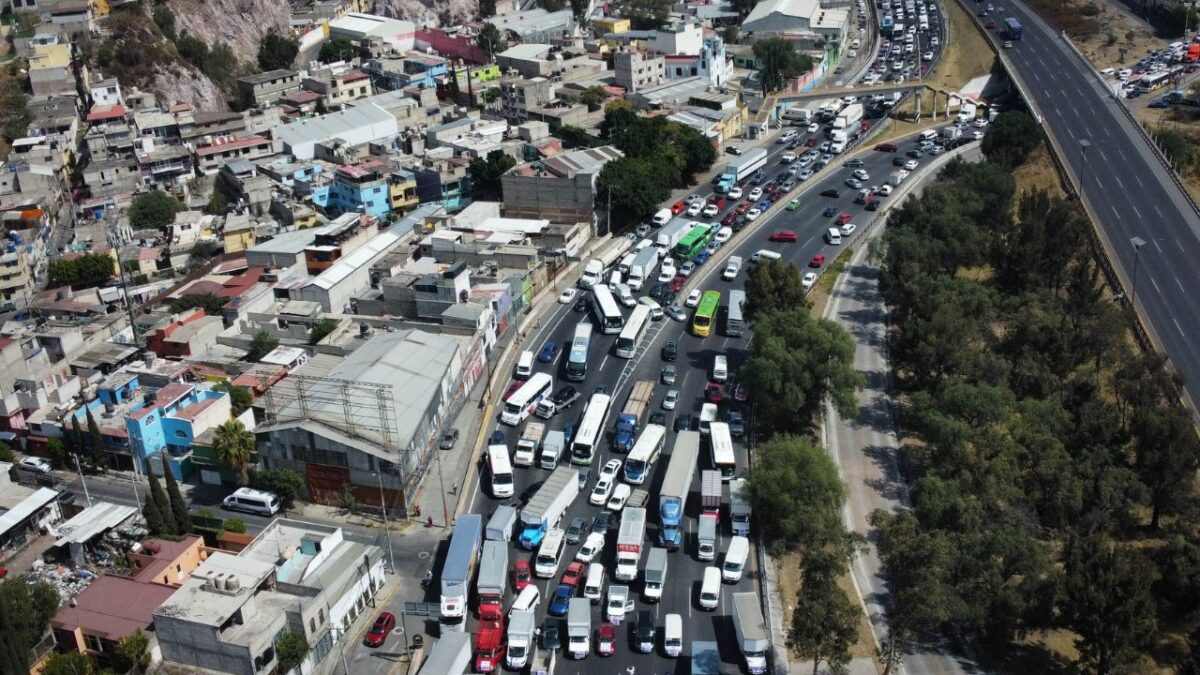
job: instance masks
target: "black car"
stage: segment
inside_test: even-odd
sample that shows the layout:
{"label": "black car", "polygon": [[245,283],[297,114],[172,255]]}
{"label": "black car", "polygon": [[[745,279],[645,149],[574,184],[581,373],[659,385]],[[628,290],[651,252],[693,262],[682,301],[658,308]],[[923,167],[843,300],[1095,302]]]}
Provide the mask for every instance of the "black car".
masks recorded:
{"label": "black car", "polygon": [[656,424],[661,426],[665,426],[665,422],[666,418],[665,413],[661,412],[656,412],[650,415],[649,422],[651,424]]}
{"label": "black car", "polygon": [[873,211],[871,212],[877,211],[878,207],[878,200],[874,200],[870,202],[865,207],[866,211]]}
{"label": "black car", "polygon": [[906,155],[914,159],[920,159],[923,155],[922,151],[918,149],[912,149],[907,152]]}
{"label": "black car", "polygon": [[602,511],[593,518],[592,527],[592,533],[606,533],[613,527],[613,521],[611,512],[607,511]]}
{"label": "black car", "polygon": [[458,429],[451,429],[451,430],[443,434],[439,443],[439,447],[444,450],[448,450],[453,448],[457,441],[460,433]]}
{"label": "black car", "polygon": [[537,481],[531,485],[525,490],[522,492],[519,498],[519,503],[523,506],[528,503],[541,487],[544,481]]}
{"label": "black car", "polygon": [[661,304],[668,304],[664,302],[665,298],[671,294],[668,284],[664,282],[659,282],[652,287],[649,294],[651,298],[656,300]]}
{"label": "black car", "polygon": [[587,523],[584,518],[575,517],[565,531],[565,538],[568,544],[578,544],[588,534],[587,529]]}
{"label": "black car", "polygon": [[576,301],[573,306],[573,311],[578,312],[583,312],[587,310],[589,303],[588,295],[582,293]]}
{"label": "black car", "polygon": [[689,430],[691,426],[691,415],[687,414],[676,416],[674,424],[674,431],[678,432],[680,431]]}
{"label": "black car", "polygon": [[505,434],[500,429],[495,429],[489,439],[489,445],[501,445],[505,443]]}
{"label": "black car", "polygon": [[678,351],[678,342],[673,340],[668,342],[661,348],[661,357],[663,361],[673,362],[677,359]]}
{"label": "black car", "polygon": [[892,162],[894,166],[903,166],[907,161],[901,156],[898,155],[893,158]]}
{"label": "black car", "polygon": [[594,394],[609,394],[609,388],[607,384],[602,384],[597,385],[594,390]]}
{"label": "black car", "polygon": [[836,189],[828,189],[821,192],[819,196],[827,197],[836,198],[840,197],[840,191]]}
{"label": "black car", "polygon": [[552,400],[556,407],[555,411],[562,411],[571,407],[580,397],[580,393],[572,386],[566,385],[562,387],[553,395]]}
{"label": "black car", "polygon": [[743,214],[737,217],[734,221],[731,227],[734,232],[740,232],[749,222],[746,216]]}
{"label": "black car", "polygon": [[559,627],[559,621],[555,619],[547,619],[542,628],[541,636],[542,648],[552,651],[558,651],[561,647],[561,641]]}
{"label": "black car", "polygon": [[860,168],[864,166],[863,160],[855,158],[845,162],[844,167],[849,168]]}
{"label": "black car", "polygon": [[649,653],[653,651],[655,640],[655,629],[654,616],[649,610],[642,610],[638,612],[636,627],[634,631],[635,638],[635,642],[634,646],[637,651],[643,653]]}

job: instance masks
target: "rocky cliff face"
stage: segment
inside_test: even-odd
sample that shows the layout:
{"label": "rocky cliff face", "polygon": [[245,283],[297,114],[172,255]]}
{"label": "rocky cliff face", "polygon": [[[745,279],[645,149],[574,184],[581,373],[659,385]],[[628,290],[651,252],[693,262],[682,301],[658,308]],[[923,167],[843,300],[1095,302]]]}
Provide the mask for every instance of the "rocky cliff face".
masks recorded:
{"label": "rocky cliff face", "polygon": [[211,79],[189,64],[181,62],[162,64],[155,67],[150,88],[159,98],[160,103],[165,105],[171,102],[183,102],[191,104],[194,109],[205,111],[224,111],[229,109],[225,96],[220,89]]}
{"label": "rocky cliff face", "polygon": [[472,18],[478,13],[478,0],[376,0],[375,12],[381,15],[408,20],[420,26],[456,25]]}
{"label": "rocky cliff face", "polygon": [[262,37],[272,29],[281,34],[288,34],[290,11],[288,2],[280,0],[170,0],[168,5],[175,15],[177,28],[181,35],[184,30],[211,46],[219,42],[226,43],[241,62],[255,66],[259,43]]}

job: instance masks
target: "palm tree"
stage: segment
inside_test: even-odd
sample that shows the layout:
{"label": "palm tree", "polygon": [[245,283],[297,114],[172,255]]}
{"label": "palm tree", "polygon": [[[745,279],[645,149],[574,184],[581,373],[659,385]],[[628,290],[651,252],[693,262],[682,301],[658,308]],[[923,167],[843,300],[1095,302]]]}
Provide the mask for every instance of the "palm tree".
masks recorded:
{"label": "palm tree", "polygon": [[248,482],[247,469],[255,448],[255,437],[253,433],[247,430],[241,422],[235,419],[231,419],[220,425],[216,430],[214,440],[214,449],[218,458],[232,469],[238,472],[240,485],[244,485]]}

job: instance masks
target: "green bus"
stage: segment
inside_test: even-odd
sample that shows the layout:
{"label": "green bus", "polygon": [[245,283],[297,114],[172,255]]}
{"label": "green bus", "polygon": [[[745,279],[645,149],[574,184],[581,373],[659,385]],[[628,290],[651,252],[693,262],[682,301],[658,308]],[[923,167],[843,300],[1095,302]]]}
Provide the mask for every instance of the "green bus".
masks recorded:
{"label": "green bus", "polygon": [[720,302],[720,291],[707,291],[703,293],[694,315],[692,325],[692,333],[698,337],[707,337],[711,334],[714,321]]}
{"label": "green bus", "polygon": [[687,261],[693,258],[709,244],[716,229],[707,225],[698,225],[685,235],[676,245],[674,249],[674,255],[682,261]]}

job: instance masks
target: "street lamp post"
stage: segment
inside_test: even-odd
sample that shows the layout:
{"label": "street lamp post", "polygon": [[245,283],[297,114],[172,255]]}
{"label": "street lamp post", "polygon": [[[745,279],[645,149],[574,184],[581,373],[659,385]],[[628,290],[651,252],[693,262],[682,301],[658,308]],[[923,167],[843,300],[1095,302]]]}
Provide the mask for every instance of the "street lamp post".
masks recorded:
{"label": "street lamp post", "polygon": [[1081,163],[1080,178],[1079,197],[1082,203],[1084,199],[1084,195],[1087,167],[1086,154],[1091,145],[1090,141],[1086,138],[1081,138],[1078,142],[1081,154]]}
{"label": "street lamp post", "polygon": [[72,453],[73,458],[80,478],[81,485],[85,495],[85,497],[89,507],[93,505],[88,488],[86,484],[86,480],[80,464],[78,453]]}
{"label": "street lamp post", "polygon": [[382,479],[382,469],[377,474],[381,503],[381,507],[384,526],[384,531],[388,546],[389,566],[393,573],[395,572],[394,556],[387,511],[385,495]]}
{"label": "street lamp post", "polygon": [[1131,292],[1132,294],[1131,303],[1136,313],[1136,303],[1139,257],[1140,259],[1140,249],[1146,244],[1145,240],[1135,236],[1130,239],[1130,244],[1133,246],[1135,253],[1134,265],[1132,277],[1132,287]]}

